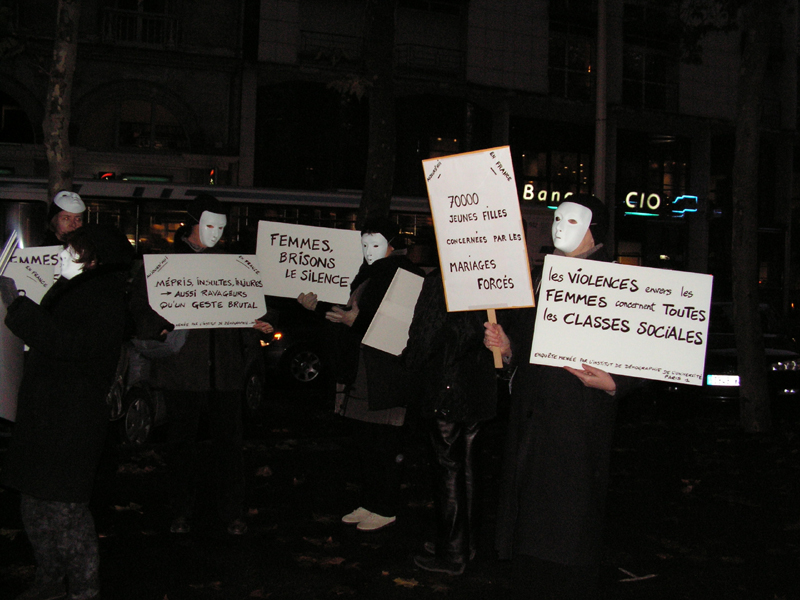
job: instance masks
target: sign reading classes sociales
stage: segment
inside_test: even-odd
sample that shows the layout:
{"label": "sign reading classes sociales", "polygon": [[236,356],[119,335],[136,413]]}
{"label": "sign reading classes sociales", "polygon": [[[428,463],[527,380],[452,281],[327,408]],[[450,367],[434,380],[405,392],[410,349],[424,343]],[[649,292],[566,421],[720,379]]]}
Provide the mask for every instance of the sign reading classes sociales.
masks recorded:
{"label": "sign reading classes sociales", "polygon": [[713,278],[709,275],[649,268],[548,255],[544,262],[530,363],[580,368],[585,363],[611,373],[702,386]]}
{"label": "sign reading classes sociales", "polygon": [[258,231],[257,256],[263,269],[263,278],[266,294],[283,297],[295,298],[302,293],[315,293],[320,301],[346,304],[350,296],[350,286],[363,261],[360,235],[358,231],[260,221]]}
{"label": "sign reading classes sociales", "polygon": [[422,161],[432,213],[445,289],[448,311],[533,306],[533,299],[528,258],[510,152],[508,146],[436,158]]}
{"label": "sign reading classes sociales", "polygon": [[266,313],[263,284],[256,257],[252,255],[200,254],[143,255],[149,301],[151,308],[174,325],[176,329],[186,329],[252,327],[255,321]]}

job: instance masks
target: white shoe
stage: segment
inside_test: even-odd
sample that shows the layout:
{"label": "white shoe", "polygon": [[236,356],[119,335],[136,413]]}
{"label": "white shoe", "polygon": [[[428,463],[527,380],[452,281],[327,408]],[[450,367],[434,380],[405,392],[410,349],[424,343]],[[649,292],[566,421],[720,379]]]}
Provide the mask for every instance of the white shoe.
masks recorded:
{"label": "white shoe", "polygon": [[348,524],[356,524],[360,523],[375,514],[362,507],[359,507],[353,511],[342,517],[341,522]]}
{"label": "white shoe", "polygon": [[396,516],[386,517],[373,513],[371,513],[369,517],[359,522],[357,529],[361,531],[374,531],[390,525],[396,521]]}

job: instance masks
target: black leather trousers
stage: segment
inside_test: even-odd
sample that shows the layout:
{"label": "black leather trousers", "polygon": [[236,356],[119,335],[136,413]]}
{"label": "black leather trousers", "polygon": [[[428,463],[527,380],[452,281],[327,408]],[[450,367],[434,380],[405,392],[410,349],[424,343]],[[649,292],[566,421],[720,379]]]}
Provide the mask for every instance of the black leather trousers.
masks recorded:
{"label": "black leather trousers", "polygon": [[480,427],[480,422],[469,423],[434,420],[430,432],[430,436],[437,463],[435,483],[436,539],[436,556],[451,562],[466,563],[474,553],[476,541],[475,536],[475,500],[474,496],[475,480],[473,465],[474,442]]}

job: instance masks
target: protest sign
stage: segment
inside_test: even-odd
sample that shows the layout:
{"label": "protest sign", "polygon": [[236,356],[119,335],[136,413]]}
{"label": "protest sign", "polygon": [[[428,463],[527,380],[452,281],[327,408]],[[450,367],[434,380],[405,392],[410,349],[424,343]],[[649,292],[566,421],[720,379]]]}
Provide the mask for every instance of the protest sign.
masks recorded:
{"label": "protest sign", "polygon": [[17,289],[37,303],[41,302],[42,297],[54,282],[60,272],[59,254],[63,248],[59,246],[45,246],[47,247],[18,248],[14,251],[3,275],[14,279]]}
{"label": "protest sign", "polygon": [[530,270],[510,152],[508,146],[424,160],[423,165],[436,235],[448,311],[457,311],[534,306]]}
{"label": "protest sign", "polygon": [[255,320],[265,315],[266,309],[261,271],[254,255],[244,255],[202,254],[162,254],[144,255],[144,265],[150,307],[179,329],[252,327]]}
{"label": "protest sign", "polygon": [[702,386],[713,278],[709,275],[633,266],[548,255],[544,263],[530,362],[543,365],[580,367],[585,363],[611,373]]}
{"label": "protest sign", "polygon": [[414,313],[417,300],[421,291],[424,278],[403,269],[398,269],[395,274],[391,283],[362,340],[365,345],[399,356],[407,345],[409,329]]}
{"label": "protest sign", "polygon": [[359,231],[280,223],[260,220],[258,232],[257,256],[262,268],[263,281],[267,295],[295,298],[302,293],[315,293],[320,301],[345,304],[349,301],[351,283],[363,261]]}

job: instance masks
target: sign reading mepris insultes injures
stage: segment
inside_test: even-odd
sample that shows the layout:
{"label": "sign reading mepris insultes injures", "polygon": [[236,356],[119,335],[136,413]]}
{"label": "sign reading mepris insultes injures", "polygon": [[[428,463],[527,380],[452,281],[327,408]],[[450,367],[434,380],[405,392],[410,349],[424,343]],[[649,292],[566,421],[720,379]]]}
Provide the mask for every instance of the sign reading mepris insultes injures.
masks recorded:
{"label": "sign reading mepris insultes injures", "polygon": [[264,270],[264,283],[269,295],[292,298],[296,298],[302,293],[315,293],[320,301],[343,304],[348,302],[351,293],[350,286],[364,259],[361,248],[361,235],[358,231],[264,221],[260,221],[258,230],[257,255]]}
{"label": "sign reading mepris insultes injures", "polygon": [[265,294],[259,265],[254,255],[199,254],[163,254],[143,255],[149,303],[152,309],[179,329],[252,327],[255,321],[266,314]]}
{"label": "sign reading mepris insultes injures", "polygon": [[534,305],[527,251],[512,164],[510,150],[508,146],[430,159],[422,161],[432,213],[445,289],[448,311],[522,307]]}
{"label": "sign reading mepris insultes injures", "polygon": [[544,261],[530,363],[580,368],[584,364],[596,367],[610,373],[701,386],[703,379],[713,278],[709,275],[650,268],[549,255]]}

